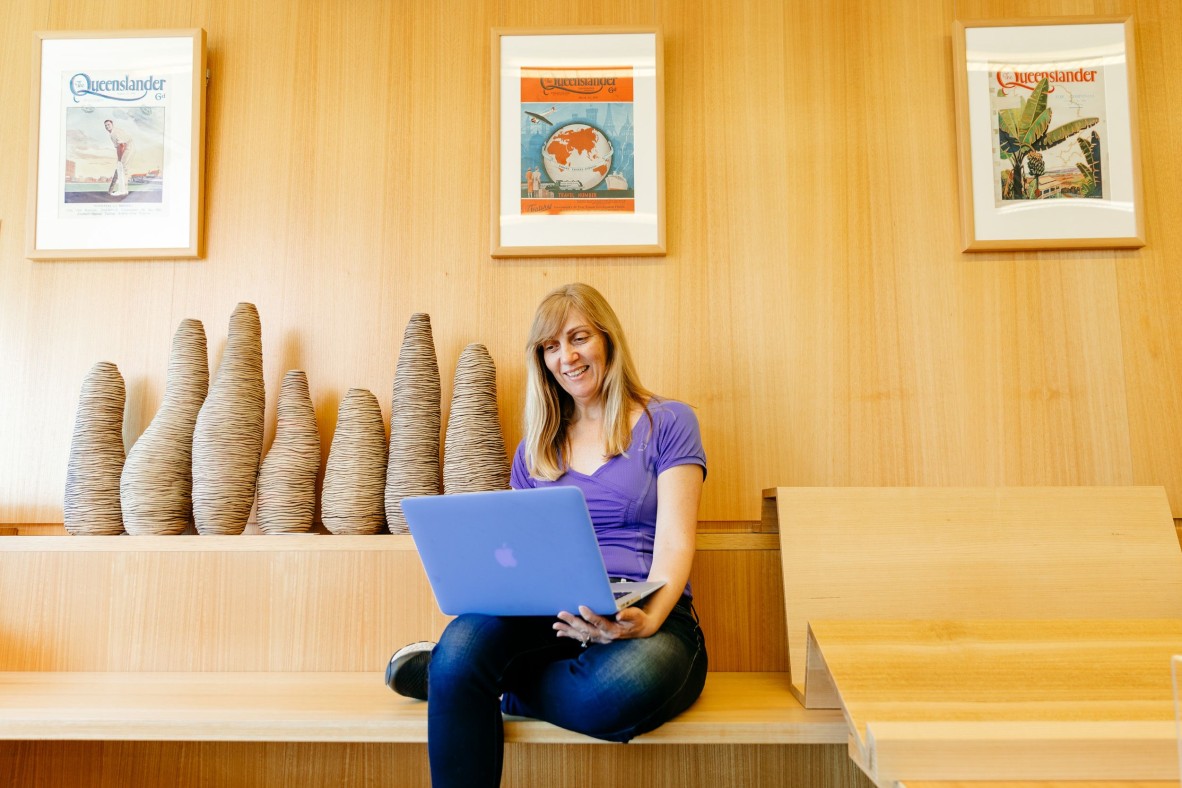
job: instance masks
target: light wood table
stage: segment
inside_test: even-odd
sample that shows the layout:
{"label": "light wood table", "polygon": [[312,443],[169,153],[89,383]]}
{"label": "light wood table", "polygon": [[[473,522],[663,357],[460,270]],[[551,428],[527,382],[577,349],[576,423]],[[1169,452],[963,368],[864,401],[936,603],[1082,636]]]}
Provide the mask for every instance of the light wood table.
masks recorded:
{"label": "light wood table", "polygon": [[1081,781],[912,781],[908,780],[904,783],[899,783],[900,788],[1178,788],[1179,784],[1177,780],[1161,781],[1091,780]]}
{"label": "light wood table", "polygon": [[1182,620],[944,621],[810,621],[806,671],[810,697],[829,698],[841,707],[851,728],[850,755],[877,785],[957,784],[946,781],[1171,781],[1178,785],[1179,760],[1170,658],[1182,651]]}

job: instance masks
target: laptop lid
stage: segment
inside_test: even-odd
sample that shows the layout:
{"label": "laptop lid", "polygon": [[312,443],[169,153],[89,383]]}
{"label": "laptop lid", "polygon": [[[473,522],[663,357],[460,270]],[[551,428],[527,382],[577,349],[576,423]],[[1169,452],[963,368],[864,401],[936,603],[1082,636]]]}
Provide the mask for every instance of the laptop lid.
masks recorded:
{"label": "laptop lid", "polygon": [[562,610],[576,612],[582,604],[603,615],[613,615],[618,609],[582,492],[576,487],[561,486],[536,489],[497,491],[403,498],[401,506],[439,607],[445,614],[478,613],[494,615],[553,615]]}

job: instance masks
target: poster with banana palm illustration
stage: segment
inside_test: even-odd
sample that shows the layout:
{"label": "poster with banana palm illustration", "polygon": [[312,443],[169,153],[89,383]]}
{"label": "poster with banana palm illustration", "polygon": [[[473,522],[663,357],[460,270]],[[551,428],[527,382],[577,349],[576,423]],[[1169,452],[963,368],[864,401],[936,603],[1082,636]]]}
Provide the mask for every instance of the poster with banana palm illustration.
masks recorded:
{"label": "poster with banana palm illustration", "polygon": [[1138,172],[1131,18],[1104,20],[1048,19],[1033,23],[982,22],[958,23],[954,41],[959,67],[956,93],[960,149],[965,250],[1131,247],[1144,245]]}
{"label": "poster with banana palm illustration", "polygon": [[1036,64],[1031,68],[1000,65],[992,72],[996,90],[991,86],[992,117],[999,125],[994,139],[995,191],[996,206],[1000,207],[1011,201],[1085,198],[1104,199],[1103,162],[1106,146],[1100,141],[1106,137],[1103,64],[1096,58],[1070,69],[1063,68],[1066,64]]}

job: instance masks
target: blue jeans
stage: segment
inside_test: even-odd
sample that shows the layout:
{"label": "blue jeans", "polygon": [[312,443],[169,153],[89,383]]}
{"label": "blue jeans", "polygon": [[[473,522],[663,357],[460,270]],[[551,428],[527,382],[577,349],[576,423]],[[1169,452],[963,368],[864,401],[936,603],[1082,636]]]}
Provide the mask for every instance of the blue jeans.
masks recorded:
{"label": "blue jeans", "polygon": [[464,614],[450,622],[433,652],[429,670],[428,742],[433,787],[458,786],[496,786],[500,782],[503,752],[502,713],[542,719],[559,726],[605,740],[623,742],[663,724],[690,706],[702,692],[707,670],[705,643],[691,604],[683,598],[653,637],[580,647],[577,641],[556,636],[553,617],[504,617]]}

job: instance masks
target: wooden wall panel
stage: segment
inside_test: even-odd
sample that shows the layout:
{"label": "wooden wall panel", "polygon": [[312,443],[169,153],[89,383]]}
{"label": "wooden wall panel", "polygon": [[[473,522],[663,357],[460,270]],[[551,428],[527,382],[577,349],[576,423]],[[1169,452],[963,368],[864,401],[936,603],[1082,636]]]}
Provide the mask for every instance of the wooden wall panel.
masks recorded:
{"label": "wooden wall panel", "polygon": [[[791,314],[778,308],[787,274],[782,255],[789,236],[784,214],[792,185],[781,174],[787,172],[794,139],[801,131],[788,125],[782,98],[785,94],[784,7],[779,4],[730,4],[689,2],[664,4],[661,24],[669,33],[669,144],[670,228],[679,230],[669,263],[677,268],[675,323],[655,327],[649,346],[660,378],[691,386],[685,398],[698,407],[710,468],[707,491],[719,514],[752,512],[746,490],[725,481],[732,474],[756,487],[766,445],[779,426],[757,402],[775,409],[784,396],[774,386],[790,359]],[[700,370],[697,382],[685,372]]]}
{"label": "wooden wall panel", "polygon": [[[701,537],[691,579],[695,595],[694,602],[706,640],[711,671],[746,671],[785,672],[789,671],[788,642],[779,546],[768,549],[703,549]],[[773,542],[779,543],[775,535],[770,535]],[[738,541],[733,535],[728,541]]]}
{"label": "wooden wall panel", "polygon": [[1182,147],[1176,144],[1176,134],[1162,131],[1182,127],[1182,81],[1178,78],[1176,64],[1182,45],[1182,5],[1170,0],[1138,0],[1133,11],[1137,16],[1140,129],[1149,240],[1148,254],[1122,257],[1117,268],[1129,414],[1129,429],[1135,479],[1140,483],[1166,483],[1175,515],[1182,513],[1182,485],[1177,482],[1182,451],[1182,284],[1182,198],[1179,193],[1177,173],[1182,172]]}
{"label": "wooden wall panel", "polygon": [[956,0],[960,18],[1014,18],[1065,15],[1133,15],[1135,21],[1137,95],[1148,245],[1142,250],[982,255],[982,262],[1009,263],[1039,272],[1039,282],[1022,287],[1041,318],[1006,343],[1024,353],[1037,353],[1042,344],[1042,359],[1029,356],[1018,368],[1017,388],[1007,385],[995,401],[1012,405],[1017,392],[1019,408],[1006,417],[998,434],[1019,436],[1020,453],[1008,458],[1002,483],[1025,483],[1032,474],[1048,483],[1164,484],[1176,516],[1182,509],[1178,446],[1182,444],[1182,391],[1177,384],[1182,359],[1182,313],[1176,308],[1182,295],[1182,275],[1174,263],[1182,246],[1182,199],[1166,174],[1182,167],[1182,152],[1162,130],[1182,123],[1182,83],[1170,64],[1181,51],[1182,7],[1170,0]]}
{"label": "wooden wall panel", "polygon": [[0,552],[0,597],[8,601],[0,611],[0,668],[15,671],[372,671],[376,674],[400,645],[423,639],[438,639],[448,618],[439,613],[409,536],[378,537],[202,537],[46,540],[9,538]]}
{"label": "wooden wall panel", "polygon": [[[0,62],[9,101],[0,123],[0,177],[9,187],[0,194],[0,522],[60,522],[66,461],[80,381],[96,360],[115,361],[128,381],[125,442],[135,441],[161,402],[170,336],[185,316],[204,321],[215,370],[235,302],[256,302],[263,321],[269,443],[280,379],[290,367],[307,370],[326,454],[342,396],[353,385],[371,389],[387,411],[402,330],[413,311],[432,314],[446,408],[455,362],[466,343],[483,342],[497,361],[502,426],[511,447],[521,435],[522,341],[535,302],[553,285],[581,278],[603,289],[622,315],[647,384],[697,405],[711,466],[701,514],[703,520],[755,520],[761,488],[782,485],[1162,484],[1182,514],[1182,314],[1179,149],[1169,131],[1182,121],[1181,83],[1171,66],[1182,49],[1182,9],[1172,0],[857,0],[576,2],[559,7],[537,0],[364,0],[93,2],[14,1],[0,9],[2,51],[28,53],[33,29],[203,26],[210,46],[206,259],[199,261],[32,263],[23,258],[30,59],[21,53]],[[1131,252],[960,253],[950,36],[954,18],[1132,12],[1137,20],[1142,139],[1149,246]],[[665,30],[668,255],[663,258],[493,260],[488,257],[489,28],[567,24],[657,24]]]}

